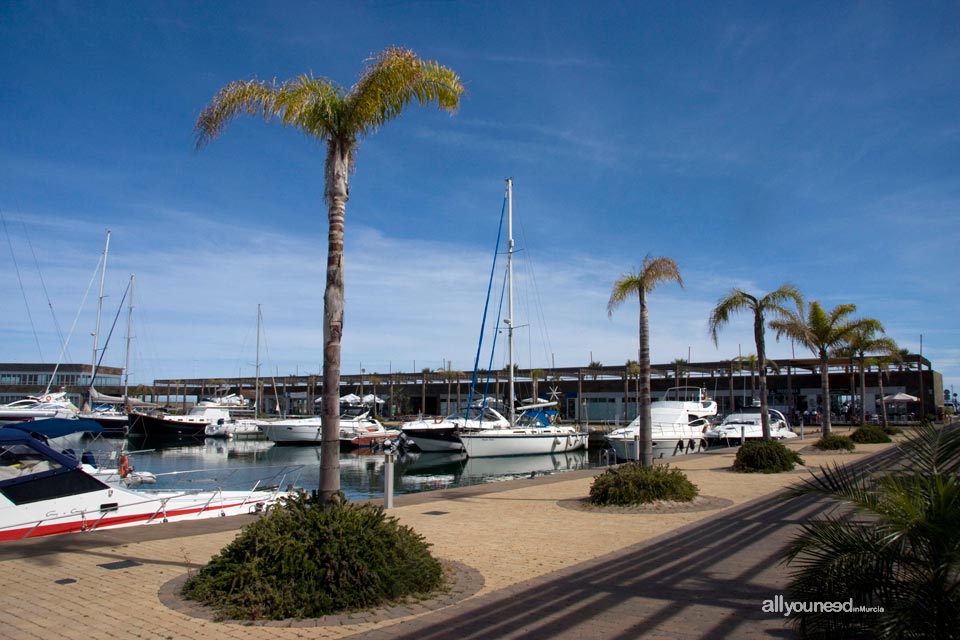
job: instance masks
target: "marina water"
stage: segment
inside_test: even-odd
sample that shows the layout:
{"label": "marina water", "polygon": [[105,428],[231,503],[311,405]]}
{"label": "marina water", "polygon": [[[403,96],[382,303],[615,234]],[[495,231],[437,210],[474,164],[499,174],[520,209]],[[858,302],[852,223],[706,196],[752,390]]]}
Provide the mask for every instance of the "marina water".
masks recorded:
{"label": "marina water", "polygon": [[[251,489],[255,484],[297,487],[309,491],[319,488],[320,446],[279,446],[268,440],[220,439],[151,440],[140,438],[127,440],[95,438],[84,442],[83,449],[97,452],[98,459],[116,458],[117,452],[125,445],[135,470],[151,472],[157,476],[157,483],[141,487],[147,489],[205,490],[219,487],[226,490]],[[471,459],[462,454],[408,452],[394,456],[394,494],[414,493],[585,469],[600,465],[600,451],[581,450],[562,454]],[[367,449],[340,452],[341,489],[350,501],[382,499],[384,487],[385,452]]]}

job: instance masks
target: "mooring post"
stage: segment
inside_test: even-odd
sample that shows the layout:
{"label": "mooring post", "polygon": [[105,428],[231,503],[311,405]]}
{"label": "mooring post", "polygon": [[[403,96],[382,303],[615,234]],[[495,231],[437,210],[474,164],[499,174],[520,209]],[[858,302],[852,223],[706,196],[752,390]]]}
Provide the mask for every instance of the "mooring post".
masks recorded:
{"label": "mooring post", "polygon": [[384,508],[387,509],[393,508],[393,473],[394,453],[385,453],[384,470]]}

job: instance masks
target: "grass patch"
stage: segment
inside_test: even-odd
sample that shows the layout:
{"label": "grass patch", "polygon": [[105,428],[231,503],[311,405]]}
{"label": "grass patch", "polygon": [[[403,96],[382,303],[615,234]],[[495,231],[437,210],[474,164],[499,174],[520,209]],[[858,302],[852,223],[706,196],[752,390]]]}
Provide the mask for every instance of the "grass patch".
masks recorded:
{"label": "grass patch", "polygon": [[803,460],[798,453],[790,449],[780,442],[773,440],[748,440],[738,449],[733,466],[735,471],[743,473],[779,473],[793,470],[796,464],[803,464]]}
{"label": "grass patch", "polygon": [[853,442],[862,444],[875,443],[888,443],[892,441],[889,435],[880,427],[871,425],[864,425],[855,430],[849,437]]}
{"label": "grass patch", "polygon": [[368,608],[410,596],[426,594],[439,589],[443,581],[441,565],[430,553],[424,538],[385,513],[382,507],[368,504],[351,504],[341,497],[328,506],[302,494],[287,499],[256,521],[244,527],[239,536],[185,583],[182,594],[186,599],[198,601],[215,609],[222,618],[253,620],[316,617],[339,612]]}
{"label": "grass patch", "polygon": [[847,436],[832,434],[828,434],[817,441],[811,446],[823,450],[843,450],[852,451],[856,448],[854,442]]}
{"label": "grass patch", "polygon": [[600,506],[612,505],[623,506],[651,503],[661,501],[689,502],[698,496],[698,488],[678,469],[670,469],[668,465],[656,465],[646,468],[635,462],[630,462],[610,469],[595,478],[590,489],[590,500],[592,504]]}

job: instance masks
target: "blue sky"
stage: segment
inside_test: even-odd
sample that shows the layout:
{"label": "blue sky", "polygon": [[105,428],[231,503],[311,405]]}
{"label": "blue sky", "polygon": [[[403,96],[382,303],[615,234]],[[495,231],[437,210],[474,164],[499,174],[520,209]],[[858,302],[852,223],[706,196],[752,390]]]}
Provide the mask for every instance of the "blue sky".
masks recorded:
{"label": "blue sky", "polygon": [[[520,366],[619,364],[636,354],[637,306],[628,302],[609,319],[605,307],[613,282],[650,255],[676,259],[687,286],[663,285],[651,298],[652,361],[726,359],[754,348],[749,317],[735,318],[714,347],[705,329],[709,311],[732,286],[762,295],[789,281],[826,306],[853,302],[862,316],[877,318],[903,348],[926,355],[960,393],[958,254],[960,243],[960,7],[955,3],[443,2],[358,2],[311,3],[23,3],[0,3],[0,207],[7,227],[0,264],[5,312],[0,319],[0,361],[56,362],[59,348],[51,307],[63,334],[76,322],[65,360],[89,361],[97,284],[82,304],[108,229],[112,229],[103,324],[110,326],[130,274],[137,274],[131,372],[137,382],[167,377],[253,375],[258,302],[264,315],[263,371],[278,374],[318,372],[322,356],[322,294],[326,239],[322,145],[280,125],[251,118],[234,121],[221,138],[199,152],[193,151],[195,119],[219,88],[236,79],[286,79],[309,71],[349,87],[371,55],[391,45],[406,46],[457,71],[468,88],[457,115],[415,108],[361,143],[347,210],[345,373],[472,366],[506,176],[514,178],[518,244],[536,273],[536,290],[518,301],[518,324],[528,304],[539,327],[518,331]],[[126,318],[122,316],[103,362],[122,366]],[[790,356],[790,347],[769,336],[770,356]]]}

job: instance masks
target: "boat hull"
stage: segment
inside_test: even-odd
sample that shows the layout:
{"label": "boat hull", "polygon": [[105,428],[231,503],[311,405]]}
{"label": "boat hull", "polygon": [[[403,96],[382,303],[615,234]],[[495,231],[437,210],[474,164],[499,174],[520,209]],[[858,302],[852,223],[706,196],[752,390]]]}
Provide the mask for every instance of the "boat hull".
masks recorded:
{"label": "boat hull", "polygon": [[[17,507],[19,513],[7,515],[2,512],[6,510],[0,506],[0,521],[5,523],[0,528],[0,541],[12,540],[67,533],[247,514],[259,513],[277,501],[280,494],[275,492],[219,491],[207,495],[171,492],[128,492],[113,487],[83,495],[83,505],[77,506],[77,496],[37,503],[37,509],[25,509],[23,505]],[[17,522],[7,524],[11,519]]]}
{"label": "boat hull", "polygon": [[[654,460],[663,459],[702,451],[706,446],[705,440],[698,435],[697,437],[659,439],[655,438],[652,445]],[[639,459],[637,441],[632,438],[608,438],[607,442],[615,453],[618,460],[630,461]]]}
{"label": "boat hull", "polygon": [[137,413],[131,413],[129,418],[130,422],[129,431],[132,434],[150,436],[186,436],[203,437],[205,429],[214,420],[197,419],[193,421],[177,420],[167,417],[160,417]]}
{"label": "boat hull", "polygon": [[499,429],[468,434],[461,434],[460,438],[468,457],[492,457],[561,453],[587,448],[589,434],[577,432],[547,432],[543,429]]}
{"label": "boat hull", "polygon": [[421,451],[428,452],[435,452],[454,453],[464,451],[464,446],[459,437],[456,425],[447,427],[439,428],[424,427],[420,428],[404,428],[403,433],[408,436]]}

